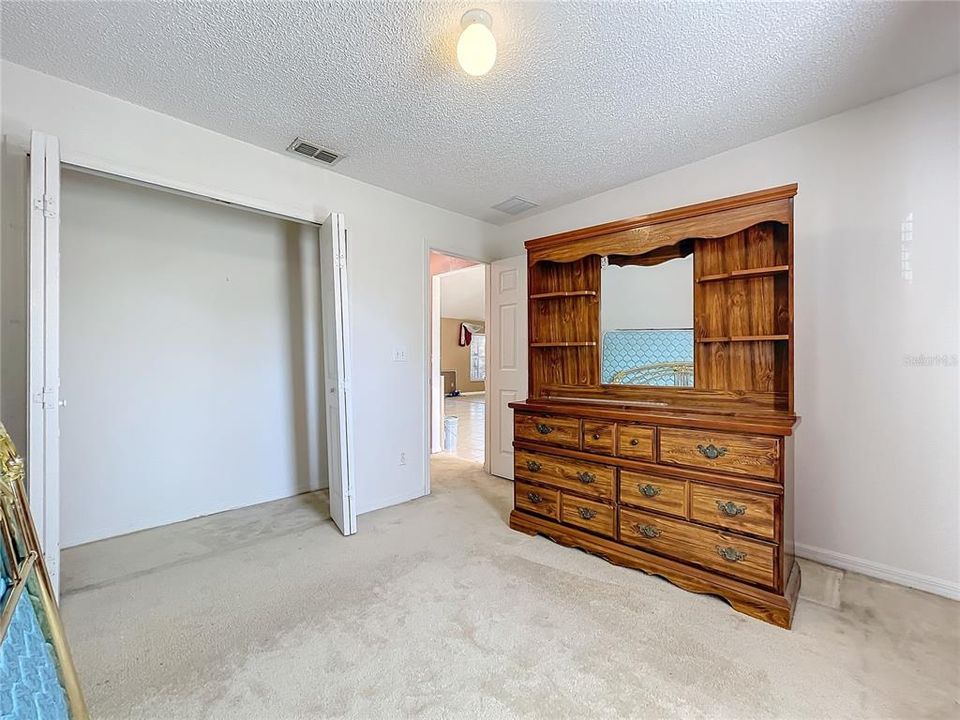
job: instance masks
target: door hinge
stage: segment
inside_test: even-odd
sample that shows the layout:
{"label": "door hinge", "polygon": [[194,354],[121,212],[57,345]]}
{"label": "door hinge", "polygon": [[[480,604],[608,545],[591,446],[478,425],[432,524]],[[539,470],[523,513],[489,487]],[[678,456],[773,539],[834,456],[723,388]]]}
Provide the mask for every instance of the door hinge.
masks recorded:
{"label": "door hinge", "polygon": [[53,219],[58,217],[56,197],[48,194],[44,194],[43,196],[34,200],[34,208],[42,212],[46,218]]}
{"label": "door hinge", "polygon": [[34,396],[34,402],[40,404],[43,409],[52,409],[58,407],[58,394],[57,390],[45,389]]}

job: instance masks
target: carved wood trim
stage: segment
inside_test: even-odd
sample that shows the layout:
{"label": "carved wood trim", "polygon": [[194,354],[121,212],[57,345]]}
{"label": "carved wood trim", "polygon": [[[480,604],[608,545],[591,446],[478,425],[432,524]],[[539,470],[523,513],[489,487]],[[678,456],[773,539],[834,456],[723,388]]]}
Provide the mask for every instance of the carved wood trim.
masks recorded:
{"label": "carved wood trim", "polygon": [[[530,240],[525,243],[531,265],[542,260],[570,262],[592,254],[605,255],[636,255],[672,245],[691,237],[722,237],[744,229],[759,222],[772,221],[790,224],[792,199],[797,193],[797,184],[792,184],[759,191],[566,232]],[[694,220],[704,215],[712,215],[707,221]]]}

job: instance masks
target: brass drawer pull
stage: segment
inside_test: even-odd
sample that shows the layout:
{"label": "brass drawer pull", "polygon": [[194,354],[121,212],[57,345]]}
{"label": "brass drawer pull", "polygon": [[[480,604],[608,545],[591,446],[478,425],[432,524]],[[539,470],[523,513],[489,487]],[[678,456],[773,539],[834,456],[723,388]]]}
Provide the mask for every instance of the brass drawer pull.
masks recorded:
{"label": "brass drawer pull", "polygon": [[714,460],[725,455],[727,451],[727,448],[723,447],[718,448],[711,443],[706,446],[700,445],[696,446],[699,453],[708,459]]}
{"label": "brass drawer pull", "polygon": [[639,445],[639,441],[640,442],[638,438],[633,438],[629,441],[631,446],[635,446]]}
{"label": "brass drawer pull", "polygon": [[584,484],[589,484],[594,483],[596,479],[595,475],[585,471],[577,473],[578,480]]}
{"label": "brass drawer pull", "polygon": [[740,562],[746,558],[746,553],[739,551],[732,547],[726,547],[716,546],[716,549],[719,555],[724,559],[730,562]]}
{"label": "brass drawer pull", "polygon": [[717,501],[718,511],[727,516],[734,517],[745,514],[747,507],[745,506],[739,506],[731,501],[725,503],[721,501]]}
{"label": "brass drawer pull", "polygon": [[661,494],[661,488],[654,486],[650,484],[646,484],[641,486],[637,485],[640,491],[645,497],[651,498]]}
{"label": "brass drawer pull", "polygon": [[543,435],[547,435],[553,432],[553,427],[543,423],[537,423],[536,428],[539,433]]}
{"label": "brass drawer pull", "polygon": [[534,504],[540,504],[543,500],[542,496],[535,492],[528,492],[527,495],[528,499]]}
{"label": "brass drawer pull", "polygon": [[647,538],[656,538],[661,535],[661,531],[654,526],[647,524],[640,524],[638,523],[633,526],[637,533]]}
{"label": "brass drawer pull", "polygon": [[582,519],[587,520],[593,519],[597,515],[596,511],[589,508],[578,506],[577,509],[579,514]]}
{"label": "brass drawer pull", "polygon": [[594,441],[598,441],[601,437],[599,433],[595,433],[591,436]]}
{"label": "brass drawer pull", "polygon": [[538,472],[542,469],[542,465],[538,462],[533,460],[527,460],[526,465],[527,469],[533,472]]}

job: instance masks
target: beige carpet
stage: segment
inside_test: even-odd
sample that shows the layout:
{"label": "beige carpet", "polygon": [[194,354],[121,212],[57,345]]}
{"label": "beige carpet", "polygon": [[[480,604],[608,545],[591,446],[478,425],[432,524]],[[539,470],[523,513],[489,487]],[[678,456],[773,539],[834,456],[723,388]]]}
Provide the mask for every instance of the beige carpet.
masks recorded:
{"label": "beige carpet", "polygon": [[715,598],[686,593],[661,580],[507,529],[512,485],[483,474],[476,466],[446,455],[434,461],[433,496],[361,517],[359,535],[343,539],[325,516],[322,498],[304,496],[76,548],[65,553],[64,617],[93,718],[209,718],[275,720],[291,718],[589,718],[594,717],[793,718],[958,717],[959,603],[811,565],[804,568],[809,581],[791,633],[747,618]]}

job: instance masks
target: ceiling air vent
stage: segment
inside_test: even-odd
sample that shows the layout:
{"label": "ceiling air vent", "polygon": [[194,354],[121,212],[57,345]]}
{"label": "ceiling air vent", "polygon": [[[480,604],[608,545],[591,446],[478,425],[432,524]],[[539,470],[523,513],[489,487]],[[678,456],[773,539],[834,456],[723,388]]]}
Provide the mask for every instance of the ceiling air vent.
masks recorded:
{"label": "ceiling air vent", "polygon": [[304,140],[298,137],[286,148],[290,152],[314,159],[327,165],[333,165],[340,161],[344,156],[311,141]]}
{"label": "ceiling air vent", "polygon": [[538,204],[518,196],[514,196],[491,207],[496,210],[511,215],[518,215],[538,206]]}

